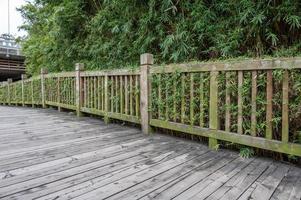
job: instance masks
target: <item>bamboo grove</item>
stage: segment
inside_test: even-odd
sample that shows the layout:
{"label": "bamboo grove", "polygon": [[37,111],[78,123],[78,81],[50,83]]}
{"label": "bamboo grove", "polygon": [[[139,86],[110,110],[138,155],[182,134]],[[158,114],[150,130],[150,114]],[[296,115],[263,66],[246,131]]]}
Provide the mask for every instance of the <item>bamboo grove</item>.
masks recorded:
{"label": "bamboo grove", "polygon": [[22,28],[28,32],[28,36],[22,39],[23,52],[27,59],[27,69],[29,74],[38,74],[40,69],[46,65],[50,72],[56,72],[72,70],[75,62],[85,63],[89,69],[99,70],[109,68],[123,68],[127,66],[139,66],[138,59],[140,54],[146,52],[153,52],[157,63],[178,63],[183,61],[218,59],[238,57],[291,56],[295,56],[300,53],[301,25],[301,2],[294,0],[198,0],[189,1],[168,0],[64,0],[34,0],[19,10],[26,21]]}

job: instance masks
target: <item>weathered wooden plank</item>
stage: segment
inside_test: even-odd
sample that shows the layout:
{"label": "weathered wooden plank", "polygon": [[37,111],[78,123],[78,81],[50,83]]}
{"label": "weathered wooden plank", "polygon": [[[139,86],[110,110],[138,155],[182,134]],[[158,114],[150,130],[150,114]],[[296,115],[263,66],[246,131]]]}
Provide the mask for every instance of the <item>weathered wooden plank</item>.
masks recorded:
{"label": "weathered wooden plank", "polygon": [[[218,170],[219,169],[224,167],[232,161],[232,157],[231,160],[225,152],[222,157],[217,157],[210,162],[206,163],[195,169],[193,173],[190,173],[186,174],[178,179],[164,186],[156,191],[152,194],[148,194],[148,196],[152,197],[154,199],[178,199],[177,196],[180,199],[189,199],[185,197],[187,196],[181,196],[181,194],[185,191],[189,190],[191,187]],[[142,199],[146,199],[148,198],[144,198]]]}
{"label": "weathered wooden plank", "polygon": [[247,60],[237,61],[239,60],[224,62],[214,62],[194,63],[174,64],[168,65],[154,66],[150,71],[150,73],[162,73],[185,72],[196,72],[219,71],[243,71],[262,70],[285,69],[301,69],[301,57],[294,57],[296,58],[292,58],[258,59]]}
{"label": "weathered wooden plank", "polygon": [[279,167],[269,176],[261,183],[263,184],[258,184],[257,186],[251,195],[251,199],[257,199],[259,200],[270,199],[275,190],[278,186],[281,181],[286,174],[289,169],[289,167],[288,166],[279,164]]}

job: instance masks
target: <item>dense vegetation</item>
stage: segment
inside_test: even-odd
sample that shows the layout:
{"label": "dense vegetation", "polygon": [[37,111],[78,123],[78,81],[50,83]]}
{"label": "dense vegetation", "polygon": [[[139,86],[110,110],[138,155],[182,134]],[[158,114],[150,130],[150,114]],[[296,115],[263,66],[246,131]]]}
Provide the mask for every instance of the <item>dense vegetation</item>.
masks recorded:
{"label": "dense vegetation", "polygon": [[28,69],[29,73],[37,73],[40,67],[47,66],[51,71],[72,70],[74,62],[83,62],[91,69],[97,69],[117,67],[123,67],[127,65],[137,65],[139,60],[139,53],[150,52],[156,55],[156,63],[177,62],[244,56],[253,57],[260,57],[264,55],[281,56],[288,56],[297,54],[301,47],[301,2],[294,0],[194,0],[187,1],[171,0],[45,0],[34,0],[33,2],[19,9],[27,22],[21,27],[29,32],[23,43],[23,50],[27,58]]}

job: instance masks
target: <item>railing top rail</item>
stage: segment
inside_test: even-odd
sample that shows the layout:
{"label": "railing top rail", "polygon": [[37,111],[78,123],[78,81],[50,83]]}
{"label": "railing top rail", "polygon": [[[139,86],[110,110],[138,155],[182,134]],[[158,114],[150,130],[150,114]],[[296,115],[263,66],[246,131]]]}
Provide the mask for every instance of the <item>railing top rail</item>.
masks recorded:
{"label": "railing top rail", "polygon": [[185,72],[195,72],[218,71],[237,71],[241,70],[245,71],[258,70],[283,69],[301,69],[301,57],[293,57],[293,58],[259,59],[253,60],[255,59],[237,60],[230,61],[220,62],[222,61],[216,62],[190,63],[165,65],[159,66],[155,66],[150,69],[150,73],[162,73]]}
{"label": "railing top rail", "polygon": [[49,78],[62,77],[75,77],[75,72],[62,72],[60,73],[53,73],[47,74],[46,73],[45,78]]}
{"label": "railing top rail", "polygon": [[115,69],[113,70],[109,70],[93,71],[83,71],[81,74],[81,76],[103,76],[107,75],[110,76],[127,75],[139,75],[140,73],[140,69]]}

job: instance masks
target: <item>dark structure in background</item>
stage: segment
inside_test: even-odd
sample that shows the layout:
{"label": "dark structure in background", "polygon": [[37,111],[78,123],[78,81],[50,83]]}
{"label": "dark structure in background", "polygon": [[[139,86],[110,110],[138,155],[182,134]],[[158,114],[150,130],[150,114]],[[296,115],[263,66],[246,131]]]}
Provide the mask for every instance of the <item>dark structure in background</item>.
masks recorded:
{"label": "dark structure in background", "polygon": [[21,79],[21,74],[25,74],[25,67],[24,62],[25,58],[22,54],[20,48],[20,47],[15,41],[13,37],[4,34],[0,36],[0,81],[5,81],[9,78],[12,78],[13,80],[17,80]]}

